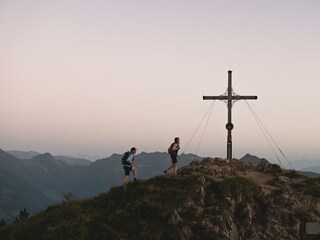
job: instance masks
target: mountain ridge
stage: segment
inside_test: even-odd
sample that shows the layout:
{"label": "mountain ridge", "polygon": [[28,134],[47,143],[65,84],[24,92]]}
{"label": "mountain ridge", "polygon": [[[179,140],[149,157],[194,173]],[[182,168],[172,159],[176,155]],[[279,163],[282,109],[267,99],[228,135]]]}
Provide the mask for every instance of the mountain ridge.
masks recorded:
{"label": "mountain ridge", "polygon": [[[68,164],[72,166],[75,165],[81,165],[86,166],[91,164],[93,162],[89,160],[84,158],[80,158],[67,156],[61,155],[55,155],[53,156],[56,160],[60,160],[63,161]],[[24,160],[32,159],[37,156],[40,155],[42,155],[43,154],[35,151],[24,151],[14,150],[10,150],[5,152],[19,159]]]}
{"label": "mountain ridge", "polygon": [[[291,168],[292,165],[296,170],[297,170],[309,172],[313,172],[319,174],[320,174],[320,160],[316,160],[314,159],[312,160],[295,160],[290,162],[291,166],[289,166],[286,162],[284,167]],[[82,155],[76,156],[54,155],[53,155],[57,160],[61,160],[72,166],[77,165],[86,166],[99,159],[101,159],[101,157],[97,157],[93,159],[90,156],[90,161],[88,156]],[[14,150],[10,150],[5,152],[9,153],[9,154],[14,156],[19,159],[32,159],[34,156],[42,154],[36,151],[24,151]],[[257,159],[257,163],[260,158],[248,153],[238,160],[248,160],[253,157]],[[113,153],[112,155],[109,157],[112,157]]]}
{"label": "mountain ridge", "polygon": [[6,151],[6,152],[15,157],[19,159],[31,159],[36,156],[41,154],[41,153],[34,151],[26,151],[12,150],[8,150],[10,151]]}
{"label": "mountain ridge", "polygon": [[[122,181],[124,174],[121,162],[121,154],[114,154],[107,158],[100,159],[87,166],[76,165],[72,166],[60,160],[55,158],[51,153],[46,153],[35,156],[31,159],[22,160],[15,157],[2,150],[0,152],[0,170],[6,171],[6,181],[2,181],[2,191],[0,191],[0,219],[4,219],[10,222],[14,220],[14,216],[17,216],[22,207],[26,207],[32,214],[51,204],[60,202],[64,192],[73,192],[77,197],[82,198],[91,197],[107,190],[114,186],[119,185]],[[146,179],[163,173],[163,171],[171,162],[169,155],[166,153],[141,153],[136,156],[136,164],[139,171],[137,176],[141,179]],[[39,196],[39,205],[30,205],[30,202],[37,202],[37,198],[32,198],[29,202],[30,196],[23,200],[26,188],[31,189],[35,196]],[[184,166],[190,162],[195,158],[201,159],[192,155],[189,154],[185,155],[181,155],[180,166]],[[15,195],[6,193],[14,191],[11,183],[17,183],[14,189]],[[22,196],[21,201],[17,202],[13,200],[17,197],[15,196]],[[7,208],[11,209],[10,214],[6,214]],[[43,201],[47,201],[47,205],[43,205]]]}
{"label": "mountain ridge", "polygon": [[[308,168],[299,170],[293,169],[295,170],[299,173],[305,176],[314,178],[319,177],[320,177],[320,165],[317,169],[317,167]],[[239,160],[243,162],[247,162],[251,163],[255,165],[258,165],[262,160],[266,160],[264,158],[260,158],[256,156],[252,155],[248,153],[246,155],[239,159]]]}
{"label": "mountain ridge", "polygon": [[194,161],[178,170],[178,176],[169,174],[129,183],[125,192],[116,187],[91,199],[76,200],[71,197],[65,199],[62,204],[53,206],[29,219],[7,226],[0,228],[0,238],[8,239],[41,240],[66,238],[71,240],[76,239],[92,240],[99,239],[152,239],[159,240],[188,239],[192,240],[213,239],[246,239],[250,240],[285,239],[306,239],[305,222],[320,222],[320,179],[311,179],[298,174],[293,171],[281,169],[278,165],[269,163],[265,159],[256,166],[247,162],[243,162],[235,159],[227,160],[216,158],[206,158],[201,161]]}

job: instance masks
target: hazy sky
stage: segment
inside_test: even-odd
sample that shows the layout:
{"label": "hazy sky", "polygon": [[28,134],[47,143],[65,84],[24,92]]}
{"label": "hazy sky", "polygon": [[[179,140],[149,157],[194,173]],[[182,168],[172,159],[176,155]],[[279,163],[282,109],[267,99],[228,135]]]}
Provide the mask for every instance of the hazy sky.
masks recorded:
{"label": "hazy sky", "polygon": [[[107,156],[114,152],[123,152],[135,145],[141,152],[166,151],[175,136],[180,136],[183,149],[211,103],[202,99],[202,95],[219,95],[224,93],[227,87],[227,70],[232,69],[234,92],[244,95],[258,95],[258,100],[249,102],[280,147],[290,160],[320,158],[320,103],[318,95],[320,88],[320,0],[250,0],[166,1],[138,0],[132,1],[30,0],[26,1],[0,0],[0,149],[32,150],[57,154],[74,154],[83,153]],[[276,158],[243,100],[235,104],[233,110],[233,156],[239,158],[248,152],[271,160]],[[226,157],[226,132],[227,110],[224,102],[216,102],[198,154],[205,156]],[[204,124],[186,151],[195,153]]]}

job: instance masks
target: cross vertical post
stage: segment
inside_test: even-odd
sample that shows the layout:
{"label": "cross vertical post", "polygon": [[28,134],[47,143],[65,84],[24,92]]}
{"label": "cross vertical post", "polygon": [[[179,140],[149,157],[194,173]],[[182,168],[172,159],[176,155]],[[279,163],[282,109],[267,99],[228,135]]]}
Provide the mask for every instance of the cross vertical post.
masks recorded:
{"label": "cross vertical post", "polygon": [[232,72],[230,69],[228,72],[228,87],[226,93],[222,95],[218,96],[203,96],[203,100],[222,100],[227,102],[228,114],[228,121],[226,125],[226,128],[228,132],[227,139],[227,159],[232,159],[232,131],[234,126],[232,122],[232,107],[234,102],[241,100],[256,100],[258,96],[241,96],[234,93],[232,86]]}
{"label": "cross vertical post", "polygon": [[232,157],[232,136],[231,132],[233,128],[232,119],[232,71],[229,70],[228,73],[228,90],[227,88],[228,96],[228,101],[227,105],[228,109],[228,122],[226,126],[227,130],[228,130],[227,141],[227,159],[231,159]]}

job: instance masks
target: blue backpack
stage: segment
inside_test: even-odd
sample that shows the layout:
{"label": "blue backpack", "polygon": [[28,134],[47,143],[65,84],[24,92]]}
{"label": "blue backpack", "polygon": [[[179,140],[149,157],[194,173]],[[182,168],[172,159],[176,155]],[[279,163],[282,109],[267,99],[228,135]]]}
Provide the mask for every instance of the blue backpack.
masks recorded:
{"label": "blue backpack", "polygon": [[122,164],[124,165],[128,163],[127,160],[128,158],[131,153],[132,152],[127,151],[129,152],[124,153],[123,157],[122,158]]}

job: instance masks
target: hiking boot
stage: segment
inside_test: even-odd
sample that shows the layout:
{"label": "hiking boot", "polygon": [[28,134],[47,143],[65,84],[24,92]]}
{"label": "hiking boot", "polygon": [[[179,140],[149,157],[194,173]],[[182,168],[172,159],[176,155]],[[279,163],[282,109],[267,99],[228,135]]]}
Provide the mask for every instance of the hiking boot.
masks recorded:
{"label": "hiking boot", "polygon": [[164,170],[164,174],[166,175],[167,174],[167,170]]}
{"label": "hiking boot", "polygon": [[135,177],[133,181],[136,182],[139,180]]}

